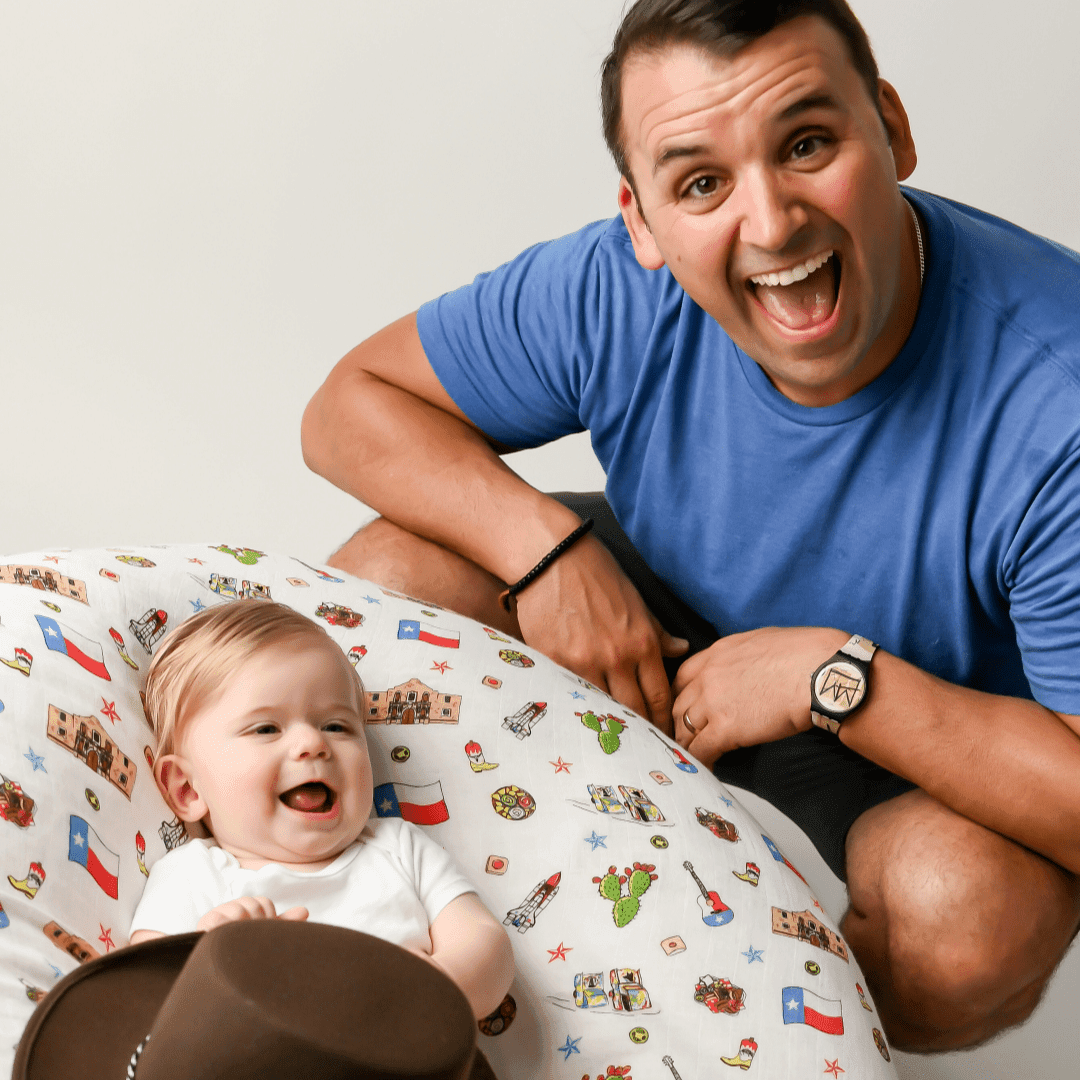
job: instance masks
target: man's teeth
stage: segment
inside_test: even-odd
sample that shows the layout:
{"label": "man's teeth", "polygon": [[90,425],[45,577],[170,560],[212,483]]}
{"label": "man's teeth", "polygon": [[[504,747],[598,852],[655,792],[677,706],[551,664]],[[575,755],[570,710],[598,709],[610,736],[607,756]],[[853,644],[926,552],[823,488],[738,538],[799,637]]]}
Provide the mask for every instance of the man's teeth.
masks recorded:
{"label": "man's teeth", "polygon": [[779,286],[785,286],[803,280],[822,266],[832,256],[833,252],[829,251],[816,256],[797,266],[774,273],[768,273],[754,276],[749,279],[754,285]]}

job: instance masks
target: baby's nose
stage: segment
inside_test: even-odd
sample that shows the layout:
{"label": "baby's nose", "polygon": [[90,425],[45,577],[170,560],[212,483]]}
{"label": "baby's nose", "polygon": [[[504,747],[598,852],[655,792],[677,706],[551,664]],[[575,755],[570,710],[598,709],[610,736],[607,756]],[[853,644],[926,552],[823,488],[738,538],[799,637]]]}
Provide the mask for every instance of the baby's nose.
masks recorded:
{"label": "baby's nose", "polygon": [[322,731],[308,724],[302,724],[297,726],[292,739],[293,750],[299,757],[314,756],[326,756],[329,752],[329,744]]}

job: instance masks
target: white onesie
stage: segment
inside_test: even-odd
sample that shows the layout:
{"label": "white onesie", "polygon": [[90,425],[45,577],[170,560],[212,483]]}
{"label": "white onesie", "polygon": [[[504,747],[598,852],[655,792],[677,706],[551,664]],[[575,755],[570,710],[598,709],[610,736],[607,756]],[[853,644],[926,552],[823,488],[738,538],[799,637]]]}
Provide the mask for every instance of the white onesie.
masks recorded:
{"label": "white onesie", "polygon": [[310,874],[272,863],[254,871],[240,867],[236,858],[217,845],[213,839],[194,839],[165,855],[151,867],[146,887],[134,915],[131,932],[144,928],[172,935],[196,930],[199,918],[214,907],[241,896],[268,896],[279,913],[296,906],[308,907],[310,921],[352,928],[406,947],[431,953],[429,927],[441,910],[456,897],[476,889],[461,875],[448,854],[416,826],[397,818],[374,818],[366,824],[358,840],[328,866]]}

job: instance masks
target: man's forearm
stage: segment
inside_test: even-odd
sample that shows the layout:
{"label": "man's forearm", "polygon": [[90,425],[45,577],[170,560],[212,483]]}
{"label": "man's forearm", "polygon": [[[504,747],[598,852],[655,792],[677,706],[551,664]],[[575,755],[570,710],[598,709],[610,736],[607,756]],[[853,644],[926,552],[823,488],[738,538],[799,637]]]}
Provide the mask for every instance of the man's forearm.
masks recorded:
{"label": "man's forearm", "polygon": [[[581,524],[577,516],[564,505],[530,487],[502,462],[498,449],[470,423],[442,386],[423,351],[414,316],[406,316],[361,344],[337,365],[305,410],[301,435],[306,463],[314,470],[406,531],[464,557],[502,582],[515,583]],[[555,561],[518,596],[514,633],[667,729],[670,724],[670,690],[660,654],[677,655],[687,646],[666,635],[605,547],[587,536]],[[439,582],[425,582],[432,590],[425,598],[452,606],[460,598]],[[415,574],[405,555],[401,588]],[[478,588],[490,592],[494,581],[484,578]],[[485,601],[494,607],[496,592]]]}
{"label": "man's forearm", "polygon": [[1032,701],[990,694],[953,685],[928,674],[880,649],[872,663],[872,688],[865,707],[841,725],[840,738],[848,746],[878,764],[914,782],[946,806],[1042,854],[1069,871],[1080,874],[1080,736],[1055,713]]}

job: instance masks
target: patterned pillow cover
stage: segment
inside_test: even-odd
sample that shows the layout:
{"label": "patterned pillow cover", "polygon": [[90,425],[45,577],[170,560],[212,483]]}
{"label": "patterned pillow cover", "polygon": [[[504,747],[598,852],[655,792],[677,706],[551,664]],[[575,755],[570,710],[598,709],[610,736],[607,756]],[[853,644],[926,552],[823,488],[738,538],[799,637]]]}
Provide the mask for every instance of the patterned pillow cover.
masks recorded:
{"label": "patterned pillow cover", "polygon": [[140,693],[151,654],[167,631],[198,610],[242,597],[273,597],[322,622],[365,681],[376,813],[415,820],[449,850],[512,938],[518,974],[503,1007],[480,1025],[482,1046],[499,1076],[686,1080],[736,1069],[768,1078],[895,1077],[877,1015],[853,957],[795,867],[720,783],[644,720],[526,646],[476,622],[288,557],[223,544],[47,552],[0,557],[0,1027],[0,1075],[9,1074],[12,1052],[37,1000],[62,976],[87,958],[121,946],[150,865],[185,836],[151,779],[154,741],[142,713]]}

